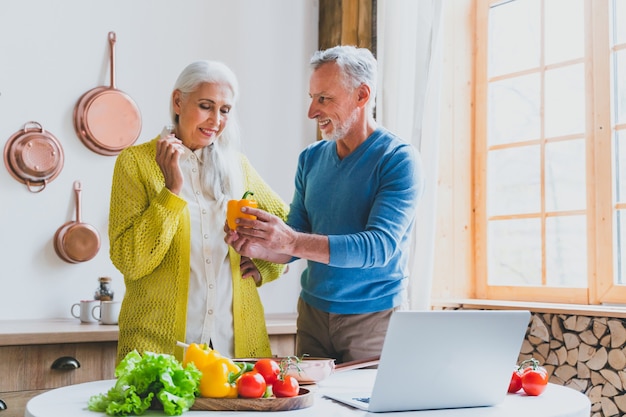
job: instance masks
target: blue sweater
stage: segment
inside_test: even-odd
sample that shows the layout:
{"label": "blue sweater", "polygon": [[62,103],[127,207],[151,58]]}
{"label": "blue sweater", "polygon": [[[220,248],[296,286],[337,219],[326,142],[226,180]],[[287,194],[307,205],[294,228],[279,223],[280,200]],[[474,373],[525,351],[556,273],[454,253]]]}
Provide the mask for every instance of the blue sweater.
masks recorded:
{"label": "blue sweater", "polygon": [[384,128],[378,127],[368,139],[342,161],[338,158],[335,141],[322,140],[310,145],[300,154],[295,182],[295,191],[287,223],[297,231],[329,236],[330,254],[330,265],[309,261],[301,277],[301,296],[306,302],[323,311],[340,314],[359,314],[380,311],[398,306],[402,300],[401,293],[407,284],[410,237],[418,201],[423,189],[423,179],[420,160],[415,148],[400,139]]}

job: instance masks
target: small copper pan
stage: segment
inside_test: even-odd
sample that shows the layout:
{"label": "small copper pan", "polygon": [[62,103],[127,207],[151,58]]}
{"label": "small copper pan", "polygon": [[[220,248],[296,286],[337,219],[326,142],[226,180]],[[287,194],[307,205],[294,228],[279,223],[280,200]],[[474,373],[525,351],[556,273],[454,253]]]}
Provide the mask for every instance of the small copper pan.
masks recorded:
{"label": "small copper pan", "polygon": [[37,193],[43,191],[48,183],[57,177],[63,168],[64,158],[63,148],[57,138],[52,134],[44,130],[41,124],[35,121],[26,122],[23,129],[11,136],[5,145],[4,152],[4,159],[5,165],[11,175],[17,180],[25,184],[30,192]]}
{"label": "small copper pan", "polygon": [[[289,366],[287,370],[287,374],[292,376],[302,385],[316,383],[325,379],[333,373],[364,368],[377,367],[380,359],[380,355],[372,357],[335,364],[335,359],[320,357],[310,357],[304,356],[298,361],[293,361],[293,357],[271,357],[280,364],[284,360],[289,359],[293,366]],[[249,362],[254,363],[260,359],[258,358],[233,359],[239,362]]]}
{"label": "small copper pan", "polygon": [[81,201],[80,194],[82,187],[80,181],[74,181],[74,187],[76,202],[76,220],[67,222],[60,227],[55,234],[54,239],[54,247],[57,254],[61,259],[69,263],[77,263],[87,261],[95,257],[100,248],[100,237],[98,231],[92,226],[81,221]]}
{"label": "small copper pan", "polygon": [[111,83],[110,87],[100,86],[88,91],[81,96],[74,108],[74,128],[81,141],[91,150],[99,154],[111,156],[116,155],[125,148],[133,144],[137,139],[141,131],[141,117],[139,109],[135,102],[125,93],[115,87],[115,58],[114,47],[116,40],[116,32],[109,32],[108,36],[110,47],[110,79]]}

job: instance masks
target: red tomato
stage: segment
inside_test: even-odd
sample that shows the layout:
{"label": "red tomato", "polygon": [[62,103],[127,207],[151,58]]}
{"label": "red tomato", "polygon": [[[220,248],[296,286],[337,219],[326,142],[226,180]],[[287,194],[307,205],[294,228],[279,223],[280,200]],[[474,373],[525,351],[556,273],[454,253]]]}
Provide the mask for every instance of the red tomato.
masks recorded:
{"label": "red tomato", "polygon": [[277,398],[284,397],[293,397],[299,395],[299,384],[296,378],[289,375],[284,375],[282,379],[277,379],[272,386],[273,393]]}
{"label": "red tomato", "polygon": [[546,389],[549,378],[548,374],[545,368],[539,366],[538,361],[532,359],[531,366],[521,369],[521,376],[522,388],[527,395],[532,396],[538,396]]}
{"label": "red tomato", "polygon": [[272,385],[276,380],[281,370],[277,362],[271,359],[259,359],[254,366],[254,370],[260,373],[264,378],[267,384],[268,385]]}
{"label": "red tomato", "polygon": [[508,389],[508,393],[515,393],[522,389],[522,382],[520,373],[516,370],[514,370],[512,374],[511,380]]}
{"label": "red tomato", "polygon": [[261,398],[264,394],[266,390],[267,386],[266,382],[261,374],[255,371],[251,371],[245,373],[241,375],[237,381],[237,390],[240,397],[249,398]]}

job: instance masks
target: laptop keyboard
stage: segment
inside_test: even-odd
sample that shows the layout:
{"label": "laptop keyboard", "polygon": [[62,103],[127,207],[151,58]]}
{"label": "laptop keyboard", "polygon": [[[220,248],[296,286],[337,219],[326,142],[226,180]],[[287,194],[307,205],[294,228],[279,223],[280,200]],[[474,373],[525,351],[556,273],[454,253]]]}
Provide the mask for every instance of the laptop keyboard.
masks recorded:
{"label": "laptop keyboard", "polygon": [[368,404],[369,404],[370,400],[370,397],[354,397],[353,400],[361,402]]}

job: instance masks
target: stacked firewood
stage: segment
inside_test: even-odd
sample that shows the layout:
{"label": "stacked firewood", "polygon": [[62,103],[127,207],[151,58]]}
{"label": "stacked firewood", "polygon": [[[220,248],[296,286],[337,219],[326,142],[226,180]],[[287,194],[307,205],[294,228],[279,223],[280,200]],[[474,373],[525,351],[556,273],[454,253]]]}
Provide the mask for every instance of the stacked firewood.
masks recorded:
{"label": "stacked firewood", "polygon": [[626,414],[626,329],[624,320],[617,318],[541,313],[533,313],[527,334],[520,353],[519,361],[533,357],[539,361],[550,373],[550,382],[570,387],[586,394],[592,400],[591,417],[601,417],[622,416]]}

